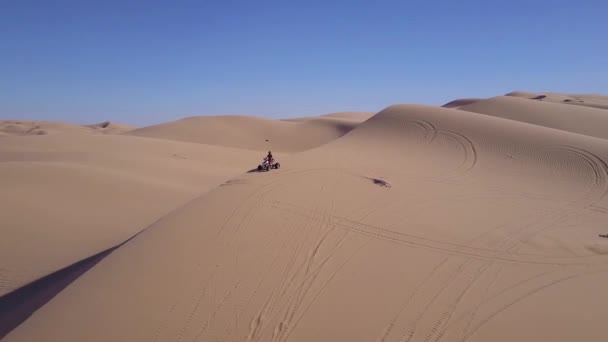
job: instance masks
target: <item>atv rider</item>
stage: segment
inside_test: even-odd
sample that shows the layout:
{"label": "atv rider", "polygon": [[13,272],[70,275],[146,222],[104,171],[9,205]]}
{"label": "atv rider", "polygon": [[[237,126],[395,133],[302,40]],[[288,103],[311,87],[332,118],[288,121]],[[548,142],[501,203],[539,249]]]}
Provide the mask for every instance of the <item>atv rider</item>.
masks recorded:
{"label": "atv rider", "polygon": [[267,161],[271,165],[274,160],[274,159],[272,155],[271,151],[268,151],[268,153],[266,157],[265,156],[264,161]]}

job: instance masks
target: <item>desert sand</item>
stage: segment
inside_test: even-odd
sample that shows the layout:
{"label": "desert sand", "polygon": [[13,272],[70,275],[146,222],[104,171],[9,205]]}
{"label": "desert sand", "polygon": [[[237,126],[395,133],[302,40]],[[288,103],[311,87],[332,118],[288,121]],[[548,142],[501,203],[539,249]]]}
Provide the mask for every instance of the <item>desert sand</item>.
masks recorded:
{"label": "desert sand", "polygon": [[[0,297],[0,335],[7,341],[571,341],[604,341],[603,322],[608,315],[608,239],[598,236],[608,233],[608,114],[608,96],[515,92],[493,98],[456,100],[442,107],[407,104],[390,106],[377,113],[342,113],[309,118],[274,120],[243,116],[195,117],[159,125],[99,134],[86,131],[0,137],[0,166],[1,192]],[[259,163],[270,145],[282,168],[264,172],[247,172]]]}
{"label": "desert sand", "polygon": [[88,125],[79,125],[59,122],[37,121],[9,120],[0,120],[0,136],[44,135],[71,132],[69,133],[114,133],[114,134],[127,132],[136,129],[136,127],[128,125],[106,121],[101,123]]}

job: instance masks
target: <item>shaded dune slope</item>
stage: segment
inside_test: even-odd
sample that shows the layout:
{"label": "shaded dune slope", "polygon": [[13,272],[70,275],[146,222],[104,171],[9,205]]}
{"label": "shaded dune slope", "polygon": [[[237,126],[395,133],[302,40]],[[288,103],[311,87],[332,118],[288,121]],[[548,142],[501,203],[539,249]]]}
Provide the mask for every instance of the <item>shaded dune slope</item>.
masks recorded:
{"label": "shaded dune slope", "polygon": [[[286,152],[296,152],[319,146],[338,138],[356,127],[359,121],[328,117],[317,117],[299,121],[275,120],[243,116],[210,116],[208,117],[193,117],[158,125],[146,127],[132,131],[126,134],[132,135],[167,139],[255,150],[266,150],[269,146],[277,151]],[[270,140],[271,146],[265,141]]]}
{"label": "shaded dune slope", "polygon": [[[93,267],[7,336],[7,341],[55,340],[206,341],[428,341],[549,340],[553,341],[594,340],[603,335],[602,320],[608,313],[607,298],[597,295],[608,279],[608,243],[598,240],[608,209],[608,141],[538,125],[453,109],[406,105],[390,106],[334,142],[294,155],[290,163],[276,172],[242,175],[194,200],[151,227]],[[571,312],[587,312],[585,320],[573,320]],[[570,310],[556,309],[566,299]],[[534,329],[521,329],[520,324],[534,323]]]}
{"label": "shaded dune slope", "polygon": [[100,261],[115,250],[130,240],[130,239],[118,245],[79,261],[73,264],[38,279],[9,293],[0,296],[0,340],[29,317],[34,312],[44,305],[76,279],[94,266]]}

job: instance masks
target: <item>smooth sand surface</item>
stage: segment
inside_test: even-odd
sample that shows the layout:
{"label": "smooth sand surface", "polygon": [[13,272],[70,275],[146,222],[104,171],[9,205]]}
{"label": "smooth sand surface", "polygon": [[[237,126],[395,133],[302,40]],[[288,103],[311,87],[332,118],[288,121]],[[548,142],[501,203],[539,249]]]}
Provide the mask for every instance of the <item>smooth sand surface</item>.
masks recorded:
{"label": "smooth sand surface", "polygon": [[[6,341],[472,341],[603,341],[603,322],[608,315],[608,297],[602,295],[608,282],[608,239],[597,236],[608,232],[608,140],[582,133],[584,125],[570,129],[559,125],[567,114],[548,115],[561,105],[572,115],[589,115],[586,107],[524,99],[536,122],[496,114],[494,106],[512,106],[511,101],[489,104],[487,113],[420,105],[393,105],[323,144],[301,139],[284,149],[293,151],[276,171],[247,173],[235,170],[258,160],[260,126],[289,131],[310,121],[284,123],[252,118],[214,118],[206,121],[239,127],[242,137],[258,138],[253,146],[230,146],[221,132],[210,138],[217,146],[129,136],[95,136],[133,149],[112,149],[102,158],[96,143],[82,144],[81,154],[50,148],[42,152],[33,140],[47,137],[21,137],[13,146],[21,151],[2,155],[14,159],[30,150],[37,159],[62,160],[79,155],[91,169],[119,164],[130,177],[104,178],[111,187],[139,187],[123,193],[145,197],[140,205],[157,203],[160,193],[174,191],[181,204],[88,270],[6,336]],[[128,222],[139,212],[130,199],[110,207],[121,198],[110,192],[97,194],[98,202],[74,203],[60,189],[70,189],[71,177],[63,170],[55,174],[52,182],[42,180],[27,198],[50,197],[52,204],[83,213],[80,223],[110,222],[112,227],[86,226],[87,238],[61,242],[63,249],[49,250],[48,258],[80,257],[73,250],[99,250],[143,228],[146,224]],[[198,118],[192,122],[202,133],[187,130],[187,120],[152,129],[177,141],[208,134]],[[166,154],[187,152],[188,159],[201,153],[197,162],[156,173],[148,170],[169,163]],[[45,229],[47,236],[73,236],[66,223]],[[38,170],[40,177],[53,171],[25,165],[14,183],[30,182],[26,169]],[[209,156],[229,171],[200,175],[210,165]],[[146,150],[151,164],[141,165],[146,158],[121,165],[129,156],[144,155]],[[218,182],[200,190],[192,183],[214,177]],[[327,140],[325,119],[310,120]],[[14,205],[15,216],[1,221],[13,224],[25,215]],[[21,252],[22,268],[38,260],[25,260],[30,244]],[[42,210],[37,218],[40,225],[50,216]],[[38,229],[19,240],[38,239]],[[92,179],[83,179],[80,185],[94,187]],[[112,241],[102,243],[104,227]],[[105,210],[95,218],[92,207]],[[59,189],[39,189],[52,183]],[[593,125],[605,125],[599,118]]]}

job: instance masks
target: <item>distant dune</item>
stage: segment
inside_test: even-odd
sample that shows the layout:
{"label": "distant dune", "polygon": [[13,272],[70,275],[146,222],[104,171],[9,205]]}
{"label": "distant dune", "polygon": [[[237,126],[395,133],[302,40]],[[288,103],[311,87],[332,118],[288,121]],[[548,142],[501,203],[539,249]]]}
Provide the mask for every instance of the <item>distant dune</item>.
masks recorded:
{"label": "distant dune", "polygon": [[480,101],[458,108],[462,110],[500,117],[504,118],[562,130],[606,139],[608,136],[608,110],[604,110],[596,108],[569,106],[553,102],[537,101],[532,101],[521,98],[505,96],[496,97]]}
{"label": "distant dune", "polygon": [[117,123],[105,122],[93,125],[78,125],[65,123],[42,121],[6,120],[0,120],[0,136],[25,135],[44,135],[62,133],[122,133],[136,128],[135,127]]}
{"label": "distant dune", "polygon": [[608,109],[608,96],[604,95],[588,94],[565,94],[549,92],[550,93],[538,93],[520,92],[516,91],[505,95],[508,96],[517,97],[542,101],[547,102],[561,103],[564,104],[603,109]]}
{"label": "distant dune", "polygon": [[340,137],[356,127],[359,122],[357,120],[329,117],[318,117],[295,121],[275,120],[244,116],[211,116],[207,117],[193,117],[158,125],[141,128],[126,133],[130,135],[159,138],[247,149],[254,150],[267,150],[270,146],[274,151],[291,152],[297,152],[319,146]]}
{"label": "distant dune", "polygon": [[[320,118],[332,118],[351,120],[359,122],[363,122],[373,116],[376,113],[370,112],[338,112],[336,113],[332,113],[321,115]],[[283,119],[283,121],[290,121],[297,122],[313,120],[318,120],[319,118],[315,116],[309,116],[307,117],[300,117],[287,119]]]}
{"label": "distant dune", "polygon": [[[283,120],[238,116],[189,118],[119,134],[63,134],[0,138],[1,213],[0,274],[0,333],[8,341],[464,341],[602,341],[604,336],[603,323],[608,314],[608,297],[603,296],[608,279],[608,225],[608,110],[572,104],[566,98],[601,105],[603,96],[515,93],[490,98],[456,100],[443,106],[393,105],[373,115],[347,113]],[[268,172],[248,172],[259,163],[268,145],[268,139],[282,167]]]}
{"label": "distant dune", "polygon": [[325,117],[338,118],[351,120],[355,120],[361,122],[366,120],[372,117],[376,113],[368,112],[339,112],[337,113],[332,113],[323,115],[320,117]]}
{"label": "distant dune", "polygon": [[483,100],[484,99],[474,98],[470,98],[466,99],[460,99],[452,101],[442,106],[442,107],[447,108],[452,108],[457,109],[463,106],[475,103],[476,102]]}
{"label": "distant dune", "polygon": [[101,123],[90,125],[84,126],[93,129],[93,130],[100,131],[107,133],[124,133],[135,129],[138,127],[106,121]]}

